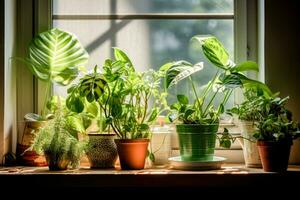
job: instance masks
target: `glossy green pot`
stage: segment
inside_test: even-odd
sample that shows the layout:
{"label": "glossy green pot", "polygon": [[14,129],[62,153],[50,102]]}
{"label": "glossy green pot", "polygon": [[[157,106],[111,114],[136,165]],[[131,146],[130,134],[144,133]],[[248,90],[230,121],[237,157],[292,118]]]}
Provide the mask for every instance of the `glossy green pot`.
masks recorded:
{"label": "glossy green pot", "polygon": [[216,134],[218,130],[219,124],[206,125],[188,124],[181,124],[176,126],[177,133],[179,138],[180,154],[182,160],[187,161],[208,161],[213,160],[214,153],[216,141]]}

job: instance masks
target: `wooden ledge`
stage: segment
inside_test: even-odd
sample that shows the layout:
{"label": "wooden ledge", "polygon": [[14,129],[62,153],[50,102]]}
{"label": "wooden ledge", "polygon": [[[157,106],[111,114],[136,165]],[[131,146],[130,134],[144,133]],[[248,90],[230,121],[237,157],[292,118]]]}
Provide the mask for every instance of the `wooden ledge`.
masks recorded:
{"label": "wooden ledge", "polygon": [[275,186],[286,186],[295,187],[292,182],[300,180],[300,166],[290,166],[288,172],[283,174],[277,173],[267,173],[262,171],[262,169],[246,168],[242,165],[234,165],[226,164],[221,170],[205,171],[184,171],[168,169],[149,169],[128,171],[119,169],[101,170],[90,169],[87,167],[82,167],[78,169],[57,172],[49,171],[47,167],[0,167],[0,186],[5,188],[10,183],[17,183],[22,185],[22,187],[37,187],[78,188],[87,188],[91,187],[95,188],[128,188],[132,187],[145,188],[149,187],[156,188],[175,188],[179,187],[192,188],[233,188],[231,187],[241,188]]}

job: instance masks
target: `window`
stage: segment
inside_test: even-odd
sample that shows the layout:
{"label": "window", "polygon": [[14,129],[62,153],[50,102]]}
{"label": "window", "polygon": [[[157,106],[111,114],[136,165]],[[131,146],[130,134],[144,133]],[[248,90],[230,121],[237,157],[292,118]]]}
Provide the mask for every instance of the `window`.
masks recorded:
{"label": "window", "polygon": [[[199,47],[190,42],[190,38],[197,34],[211,34],[217,36],[222,42],[233,57],[234,55],[234,20],[235,16],[234,5],[234,0],[122,0],[91,0],[87,1],[77,0],[53,0],[53,27],[57,27],[71,32],[77,35],[91,56],[87,69],[92,69],[94,65],[102,65],[105,59],[112,56],[112,47],[117,46],[127,52],[138,70],[144,70],[150,68],[157,69],[163,64],[170,61],[183,59],[195,63],[205,60],[205,67],[202,73],[198,73],[194,78],[200,87],[208,82],[214,74],[216,69],[204,57]],[[187,82],[173,88],[169,100],[174,102],[176,93],[186,93],[190,88]],[[54,86],[54,92],[65,96],[67,91],[65,87]],[[233,104],[234,98],[232,97],[229,102],[230,106]],[[192,90],[190,96],[192,97]]]}

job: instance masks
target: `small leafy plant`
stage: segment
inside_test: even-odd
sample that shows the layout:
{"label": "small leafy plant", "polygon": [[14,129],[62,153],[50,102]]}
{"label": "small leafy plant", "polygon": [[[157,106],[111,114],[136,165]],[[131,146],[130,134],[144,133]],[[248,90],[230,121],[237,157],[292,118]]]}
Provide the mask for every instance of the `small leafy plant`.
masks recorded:
{"label": "small leafy plant", "polygon": [[61,161],[65,161],[69,162],[72,167],[78,166],[81,156],[83,153],[86,145],[85,141],[79,141],[77,135],[72,131],[72,127],[70,127],[70,123],[68,123],[68,118],[69,116],[67,111],[60,107],[62,106],[58,104],[58,107],[54,115],[54,118],[48,121],[48,122],[39,132],[36,136],[30,149],[35,151],[41,155],[45,155],[56,163]]}
{"label": "small leafy plant", "polygon": [[47,110],[46,105],[49,98],[50,91],[52,83],[56,83],[64,86],[69,84],[73,80],[77,77],[79,69],[87,63],[89,56],[78,40],[75,35],[66,32],[56,28],[55,28],[39,34],[33,38],[28,47],[28,56],[25,58],[14,58],[25,64],[35,77],[36,76],[39,80],[46,82],[45,97],[42,112],[41,110],[41,115],[33,114],[32,113],[25,116],[28,120],[43,120],[47,119]]}
{"label": "small leafy plant", "polygon": [[151,70],[141,73],[136,71],[131,61],[123,51],[117,48],[114,48],[114,52],[115,60],[107,59],[104,64],[102,73],[98,72],[97,66],[94,67],[94,72],[86,75],[82,78],[78,84],[72,86],[68,91],[69,95],[67,99],[67,105],[70,110],[77,112],[81,112],[84,107],[83,102],[85,99],[89,102],[97,102],[100,109],[100,130],[103,131],[116,133],[119,138],[125,139],[150,138],[150,129],[149,125],[154,122],[157,117],[163,110],[166,103],[165,98],[166,94],[159,91],[160,80],[163,75],[159,70],[158,72]]}
{"label": "small leafy plant", "polygon": [[240,120],[256,122],[259,118],[259,114],[261,106],[261,102],[266,98],[270,98],[269,93],[267,93],[260,88],[256,88],[256,89],[251,88],[245,90],[244,95],[245,100],[240,104],[232,108],[227,111],[228,114],[233,115],[233,114],[237,115]]}
{"label": "small leafy plant", "polygon": [[299,123],[292,120],[292,112],[287,109],[285,105],[289,98],[289,97],[282,98],[275,96],[272,97],[261,99],[260,106],[260,111],[258,117],[258,121],[256,124],[257,130],[254,136],[257,140],[272,141],[280,141],[284,140],[291,141],[299,137],[300,133],[299,129],[300,127]]}

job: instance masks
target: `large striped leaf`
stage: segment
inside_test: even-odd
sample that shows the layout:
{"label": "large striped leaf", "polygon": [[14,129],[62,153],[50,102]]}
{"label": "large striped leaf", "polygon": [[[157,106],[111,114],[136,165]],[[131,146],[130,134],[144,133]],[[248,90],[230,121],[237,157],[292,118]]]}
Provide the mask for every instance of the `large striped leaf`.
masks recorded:
{"label": "large striped leaf", "polygon": [[216,37],[212,36],[204,36],[196,35],[198,36],[194,36],[192,39],[197,41],[201,44],[203,52],[209,61],[211,62],[218,67],[222,68],[223,69],[227,69],[234,66],[235,65],[233,61],[229,58],[229,55],[227,51],[222,44]]}
{"label": "large striped leaf", "polygon": [[28,67],[32,73],[40,79],[46,81],[52,81],[62,85],[66,85],[76,78],[78,73],[78,68],[86,64],[88,60],[89,56],[86,51],[74,35],[55,28],[45,32],[39,34],[30,42],[28,50],[29,50],[29,54],[27,58],[23,60]]}
{"label": "large striped leaf", "polygon": [[194,73],[203,69],[203,62],[198,63],[193,66],[192,64],[186,61],[177,61],[172,64],[172,66],[169,66],[169,68],[166,73],[165,85],[167,89],[173,85],[175,85],[180,81],[188,77]]}

